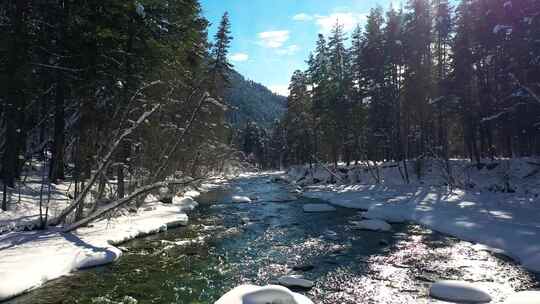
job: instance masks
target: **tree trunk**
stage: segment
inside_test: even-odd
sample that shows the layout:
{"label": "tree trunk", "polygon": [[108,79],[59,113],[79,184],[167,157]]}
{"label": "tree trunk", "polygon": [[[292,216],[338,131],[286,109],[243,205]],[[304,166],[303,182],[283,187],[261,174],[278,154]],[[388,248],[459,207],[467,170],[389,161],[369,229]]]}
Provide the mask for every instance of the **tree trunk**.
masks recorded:
{"label": "tree trunk", "polygon": [[6,128],[6,134],[5,149],[2,160],[2,175],[4,186],[14,187],[17,173],[17,166],[19,162],[18,154],[21,147],[20,138],[20,133],[23,126],[19,124],[24,118],[23,102],[24,98],[22,85],[23,81],[20,77],[21,72],[19,72],[25,64],[25,56],[26,50],[24,49],[25,37],[24,29],[25,21],[25,12],[28,6],[28,1],[19,0],[15,1],[11,0],[8,8],[14,12],[10,16],[13,27],[9,40],[7,52],[7,94],[5,110]]}
{"label": "tree trunk", "polygon": [[62,72],[58,72],[58,81],[56,86],[55,109],[54,132],[54,136],[52,148],[52,154],[49,175],[50,181],[53,183],[57,183],[59,179],[65,179],[64,170],[64,147],[65,137],[64,132],[65,126],[64,95],[65,97],[63,78],[60,74]]}

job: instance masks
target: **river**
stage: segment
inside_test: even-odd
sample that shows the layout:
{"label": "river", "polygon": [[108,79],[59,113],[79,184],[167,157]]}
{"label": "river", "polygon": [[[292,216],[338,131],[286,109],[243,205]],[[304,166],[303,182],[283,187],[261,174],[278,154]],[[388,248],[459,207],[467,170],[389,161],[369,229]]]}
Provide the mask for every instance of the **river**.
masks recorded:
{"label": "river", "polygon": [[[293,198],[289,186],[270,182],[272,174],[234,180],[227,189],[214,190],[200,197],[201,207],[191,214],[188,226],[131,241],[122,245],[124,254],[120,260],[107,266],[81,271],[48,283],[41,288],[10,301],[11,304],[94,303],[172,303],[193,304],[212,303],[231,288],[243,283],[266,285],[287,274],[300,274],[316,283],[313,289],[300,291],[317,303],[347,304],[366,303],[440,303],[426,296],[430,282],[443,279],[457,279],[485,284],[497,304],[510,290],[520,290],[540,287],[539,278],[523,269],[510,260],[476,249],[473,245],[412,224],[393,225],[392,232],[376,232],[355,230],[348,222],[359,218],[358,212],[346,208],[328,213],[303,213],[302,204],[317,200],[302,198]],[[246,195],[258,199],[251,203],[228,203],[232,194]],[[314,266],[310,271],[292,271],[293,266]]]}

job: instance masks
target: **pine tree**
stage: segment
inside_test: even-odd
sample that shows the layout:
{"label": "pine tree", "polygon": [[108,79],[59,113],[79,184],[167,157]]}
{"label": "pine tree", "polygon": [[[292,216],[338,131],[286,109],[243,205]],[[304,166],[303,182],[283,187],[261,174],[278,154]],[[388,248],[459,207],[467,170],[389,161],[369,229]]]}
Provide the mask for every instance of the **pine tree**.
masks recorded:
{"label": "pine tree", "polygon": [[217,97],[222,98],[224,93],[224,88],[228,85],[229,79],[229,72],[233,67],[229,62],[227,57],[231,41],[232,41],[230,26],[229,14],[226,11],[222,17],[219,27],[214,37],[215,41],[211,51],[211,61],[209,69],[209,73],[211,82],[210,87],[210,91],[212,95]]}

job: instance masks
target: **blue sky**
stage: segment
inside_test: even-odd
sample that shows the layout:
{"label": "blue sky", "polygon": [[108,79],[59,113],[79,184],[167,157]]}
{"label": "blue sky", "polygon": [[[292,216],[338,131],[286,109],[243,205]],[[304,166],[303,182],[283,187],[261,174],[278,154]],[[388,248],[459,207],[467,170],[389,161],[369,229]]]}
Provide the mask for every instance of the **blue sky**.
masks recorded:
{"label": "blue sky", "polygon": [[310,53],[314,48],[318,32],[326,34],[338,19],[349,33],[358,23],[363,24],[370,8],[380,5],[384,8],[388,8],[392,0],[245,0],[202,0],[203,14],[212,24],[208,35],[212,38],[221,17],[225,11],[229,12],[232,25],[231,29],[234,39],[232,43],[229,57],[231,62],[239,72],[248,78],[261,83],[278,93],[286,94],[288,83],[293,72],[297,69],[306,69],[305,61]]}

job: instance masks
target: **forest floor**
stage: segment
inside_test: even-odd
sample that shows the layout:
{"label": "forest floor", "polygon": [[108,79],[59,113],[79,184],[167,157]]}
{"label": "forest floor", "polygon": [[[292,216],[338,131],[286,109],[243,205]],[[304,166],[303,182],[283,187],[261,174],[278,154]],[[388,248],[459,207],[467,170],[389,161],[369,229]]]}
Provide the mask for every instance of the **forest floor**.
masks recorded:
{"label": "forest floor", "polygon": [[379,171],[379,184],[373,181],[373,172],[360,167],[339,170],[343,180],[348,180],[348,184],[327,184],[323,181],[332,178],[326,169],[320,167],[310,170],[306,167],[296,167],[288,171],[287,178],[304,186],[304,196],[321,199],[342,207],[364,210],[364,217],[371,219],[379,219],[391,222],[414,222],[429,228],[467,241],[471,241],[488,251],[507,256],[517,261],[530,271],[540,272],[540,176],[536,174],[538,167],[535,162],[528,159],[515,159],[511,160],[496,160],[481,169],[468,165],[466,160],[452,160],[453,171],[468,187],[451,189],[442,182],[435,164],[425,164],[425,173],[421,179],[411,178],[411,184],[404,184],[396,167],[388,167]]}
{"label": "forest floor", "polygon": [[[188,221],[187,213],[197,207],[197,203],[194,199],[200,194],[196,191],[188,191],[182,197],[174,196],[172,204],[165,204],[159,201],[151,194],[146,197],[144,206],[135,211],[119,210],[114,217],[103,219],[71,233],[63,233],[60,228],[51,227],[46,230],[35,230],[39,221],[39,203],[41,199],[46,200],[47,188],[41,194],[41,169],[28,176],[25,182],[20,184],[20,188],[11,191],[11,202],[8,211],[0,212],[0,282],[0,301],[8,299],[40,286],[46,282],[68,274],[75,270],[98,266],[115,261],[122,255],[121,249],[115,246],[134,238],[162,231],[175,226],[186,225]],[[51,186],[51,198],[49,204],[49,219],[59,213],[71,200],[68,196],[72,190],[69,182]],[[225,182],[225,179],[213,179],[211,183],[201,184],[200,191],[206,191]]]}

